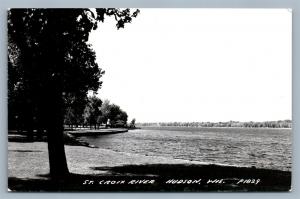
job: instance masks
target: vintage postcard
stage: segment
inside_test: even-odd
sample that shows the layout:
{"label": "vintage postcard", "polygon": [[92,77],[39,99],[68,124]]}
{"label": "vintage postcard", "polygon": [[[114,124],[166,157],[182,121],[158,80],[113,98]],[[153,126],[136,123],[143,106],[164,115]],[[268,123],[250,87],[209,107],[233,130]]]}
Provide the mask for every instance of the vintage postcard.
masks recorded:
{"label": "vintage postcard", "polygon": [[8,190],[13,192],[68,191],[84,192],[101,191],[217,192],[290,191],[292,166],[292,14],[290,9],[191,9],[109,8],[53,9],[24,8],[7,10],[8,46]]}

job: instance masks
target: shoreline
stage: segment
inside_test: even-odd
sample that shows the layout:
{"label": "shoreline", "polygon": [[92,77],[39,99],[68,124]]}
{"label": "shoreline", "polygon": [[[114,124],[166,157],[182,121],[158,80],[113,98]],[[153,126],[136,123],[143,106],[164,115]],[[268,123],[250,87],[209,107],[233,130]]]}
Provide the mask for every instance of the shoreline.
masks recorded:
{"label": "shoreline", "polygon": [[[82,146],[94,148],[98,148],[99,147],[90,144],[80,139],[81,136],[92,136],[107,135],[112,134],[125,133],[129,131],[127,130],[133,130],[135,129],[121,128],[106,128],[104,129],[88,129],[68,130],[64,130],[63,134],[64,138],[64,143],[65,145],[78,146]],[[29,140],[26,134],[27,133],[19,133],[16,131],[8,131],[8,141],[11,142],[37,142],[35,141],[47,142],[47,135],[45,134],[39,137],[35,134],[32,140]]]}
{"label": "shoreline", "polygon": [[294,128],[280,128],[274,127],[276,128],[268,127],[206,127],[202,126],[204,127],[190,126],[138,126],[137,128],[141,129],[146,128],[166,128],[170,127],[175,128],[209,128],[207,129],[212,128],[233,128],[238,129],[236,128],[247,129],[288,129],[292,130]]}
{"label": "shoreline", "polygon": [[65,131],[65,133],[67,133],[77,137],[78,136],[90,136],[105,135],[112,134],[123,133],[128,132],[128,129],[124,128],[108,128],[106,129],[82,129],[70,131]]}
{"label": "shoreline", "polygon": [[[65,147],[68,165],[71,173],[68,177],[64,178],[61,183],[55,184],[48,176],[49,171],[48,158],[47,143],[43,142],[8,142],[8,185],[11,190],[16,191],[289,191],[291,188],[291,171],[286,171],[221,165],[205,164],[195,161],[171,159],[163,157],[145,156],[120,152],[116,152],[109,150],[78,145],[66,145]],[[125,181],[125,185],[100,186],[99,182],[103,180],[110,181]],[[155,184],[127,184],[133,180],[144,180],[143,182],[154,180]],[[193,180],[202,179],[203,183],[190,185],[179,180]],[[84,185],[85,180],[89,180],[99,183],[88,186]],[[208,180],[223,180],[214,182],[207,184]],[[237,183],[242,179],[242,183]]]}

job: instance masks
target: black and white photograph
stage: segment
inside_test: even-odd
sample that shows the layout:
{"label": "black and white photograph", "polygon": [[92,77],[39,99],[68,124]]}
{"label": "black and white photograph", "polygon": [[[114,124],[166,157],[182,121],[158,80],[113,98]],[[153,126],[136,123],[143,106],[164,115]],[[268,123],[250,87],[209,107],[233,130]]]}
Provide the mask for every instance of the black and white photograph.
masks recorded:
{"label": "black and white photograph", "polygon": [[136,8],[9,8],[7,12],[7,49],[8,155],[8,192],[15,192],[275,192],[288,192],[292,190],[292,20],[292,10],[284,8]]}

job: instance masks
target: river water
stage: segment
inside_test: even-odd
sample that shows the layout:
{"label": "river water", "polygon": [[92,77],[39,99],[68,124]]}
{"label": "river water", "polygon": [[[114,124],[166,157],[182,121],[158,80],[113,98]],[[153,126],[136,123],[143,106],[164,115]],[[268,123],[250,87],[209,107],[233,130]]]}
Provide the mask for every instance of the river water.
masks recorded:
{"label": "river water", "polygon": [[183,127],[146,127],[142,129],[132,130],[126,133],[115,134],[107,135],[82,137],[81,139],[100,148],[121,152],[151,156],[161,156],[173,159],[177,159],[190,160],[216,164],[220,164],[249,167],[254,166],[258,168],[265,168],[291,171],[292,153],[292,129],[286,129],[249,128],[205,128]]}

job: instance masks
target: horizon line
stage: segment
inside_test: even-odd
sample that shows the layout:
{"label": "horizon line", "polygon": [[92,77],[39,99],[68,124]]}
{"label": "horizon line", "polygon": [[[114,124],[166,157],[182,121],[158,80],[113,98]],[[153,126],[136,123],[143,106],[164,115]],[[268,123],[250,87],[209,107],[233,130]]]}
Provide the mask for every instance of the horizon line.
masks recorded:
{"label": "horizon line", "polygon": [[284,121],[288,121],[292,122],[294,120],[290,119],[282,119],[278,120],[272,120],[256,121],[252,120],[244,121],[233,120],[223,121],[218,121],[214,122],[210,121],[165,121],[149,122],[138,122],[136,119],[136,123],[177,123],[175,122],[180,123],[220,123],[237,122],[245,123],[248,122],[275,122]]}

